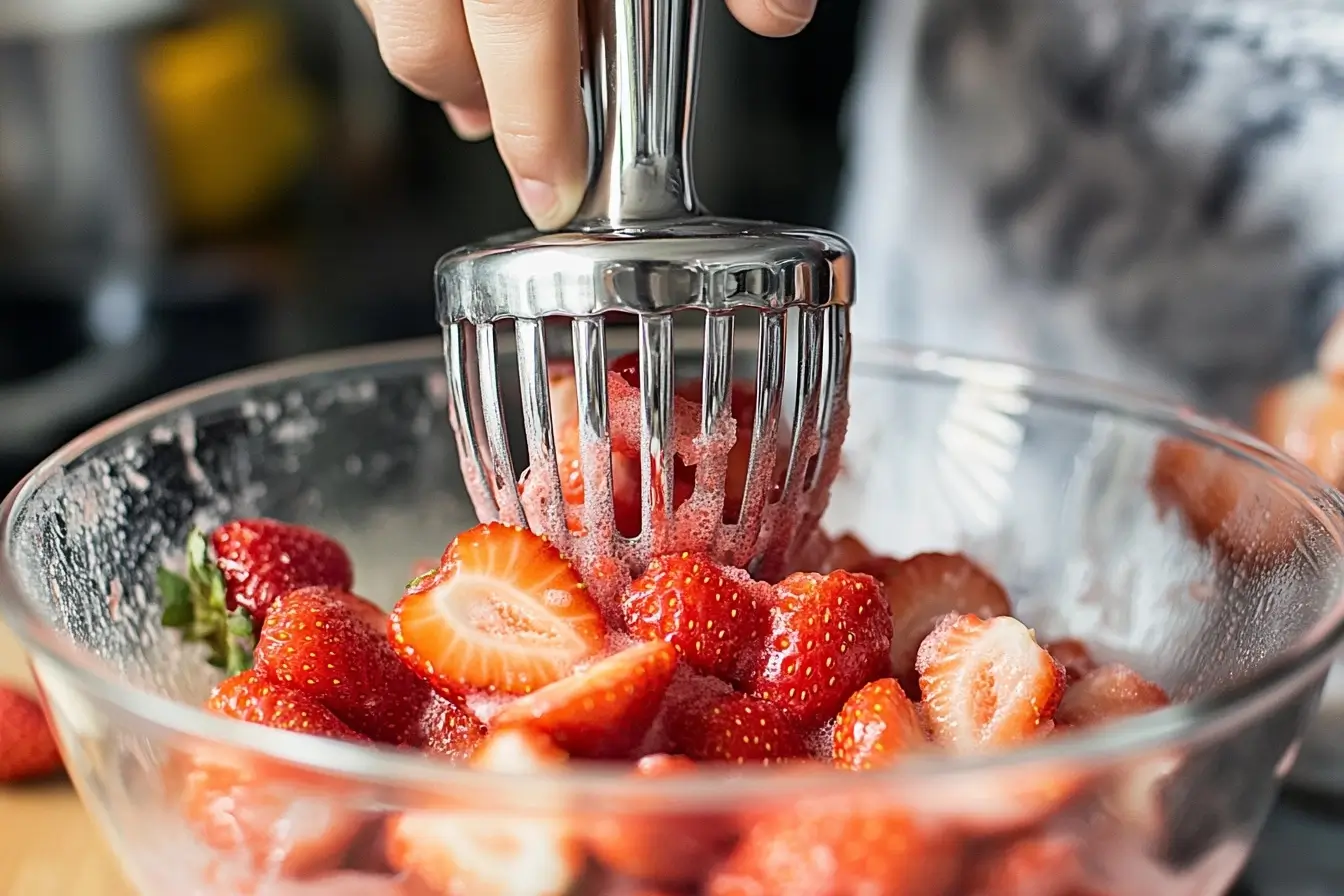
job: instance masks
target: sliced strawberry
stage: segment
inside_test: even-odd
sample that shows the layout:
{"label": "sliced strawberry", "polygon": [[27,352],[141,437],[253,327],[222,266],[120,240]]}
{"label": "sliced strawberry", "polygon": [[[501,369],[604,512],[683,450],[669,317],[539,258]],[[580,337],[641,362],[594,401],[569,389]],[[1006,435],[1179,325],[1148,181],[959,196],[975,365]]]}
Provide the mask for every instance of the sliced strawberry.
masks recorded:
{"label": "sliced strawberry", "polygon": [[337,589],[316,587],[295,590],[274,601],[260,634],[255,654],[258,670],[273,682],[298,692],[325,706],[350,727],[382,743],[419,747],[425,745],[419,740],[424,712],[438,698],[433,689],[399,660],[385,636],[371,628],[367,603]]}
{"label": "sliced strawberry", "polygon": [[[706,878],[710,870],[727,855],[737,836],[736,825],[721,813],[681,813],[665,802],[649,799],[649,811],[601,812],[585,823],[588,845],[593,854],[612,871],[633,879],[679,889],[694,886]],[[668,777],[695,773],[698,765],[687,757],[654,754],[642,758],[635,768],[638,777]],[[625,805],[642,802],[633,797]]]}
{"label": "sliced strawberry", "polygon": [[873,554],[859,538],[851,534],[844,534],[830,542],[829,547],[824,563],[824,571],[844,570],[854,573],[866,573],[872,575],[881,581],[891,565],[900,563],[893,558]]}
{"label": "sliced strawberry", "polygon": [[365,815],[349,808],[349,796],[338,792],[330,781],[236,753],[213,749],[200,750],[192,757],[179,791],[179,806],[188,825],[204,845],[220,854],[220,862],[228,864],[234,892],[247,892],[248,885],[278,877],[302,877],[336,869],[366,820]]}
{"label": "sliced strawberry", "polygon": [[1042,835],[1012,842],[978,862],[971,874],[967,890],[968,896],[1083,896],[1086,879],[1079,844],[1074,838],[1058,835]]}
{"label": "sliced strawberry", "polygon": [[695,760],[741,764],[771,764],[808,755],[802,725],[779,706],[771,702],[739,694],[712,697],[702,702],[668,706],[667,734],[673,749]]}
{"label": "sliced strawberry", "polygon": [[206,705],[211,711],[243,721],[295,732],[355,741],[368,741],[366,737],[354,730],[323,705],[300,691],[271,683],[263,674],[253,669],[235,675],[215,687]]}
{"label": "sliced strawberry", "polygon": [[906,814],[881,805],[881,799],[867,803],[846,804],[840,801],[809,802],[767,817],[752,827],[725,865],[707,882],[706,896],[814,896],[818,894],[883,894],[887,896],[945,896],[957,877],[960,848],[957,841],[925,827]]}
{"label": "sliced strawberry", "polygon": [[935,740],[960,753],[1016,745],[1050,732],[1054,711],[1065,689],[1065,672],[1037,642],[1030,630],[1009,615],[986,619],[970,614],[947,617],[923,643],[916,660],[928,723]]}
{"label": "sliced strawberry", "polygon": [[929,738],[918,710],[895,680],[887,678],[868,683],[848,699],[837,717],[833,735],[833,758],[837,766],[857,770],[879,768],[892,764],[909,753],[925,749],[929,744]]}
{"label": "sliced strawberry", "polygon": [[644,573],[632,583],[622,602],[622,610],[628,631],[635,637],[667,640],[693,669],[727,679],[734,673],[744,644],[760,636],[760,612],[756,599],[762,589],[743,572],[722,567],[706,554],[684,552],[653,559]]}
{"label": "sliced strawberry", "polygon": [[775,702],[808,729],[833,719],[850,694],[887,671],[892,632],[891,617],[880,584],[870,576],[837,571],[828,574],[796,573],[779,582],[767,603],[766,637],[763,647],[747,658],[740,683],[750,694]]}
{"label": "sliced strawberry", "polygon": [[229,607],[244,607],[258,622],[263,621],[270,605],[276,598],[294,589],[313,586],[324,586],[347,591],[353,586],[353,568],[348,554],[340,543],[318,531],[305,527],[269,519],[239,519],[220,526],[210,535],[216,564],[225,578]]}
{"label": "sliced strawberry", "polygon": [[914,665],[920,645],[941,619],[950,613],[973,614],[983,618],[1011,615],[1011,608],[1008,594],[994,577],[975,562],[960,554],[922,553],[903,560],[888,560],[872,573],[882,582],[891,610],[893,628],[891,656],[893,670],[911,697],[919,699],[918,676]]}
{"label": "sliced strawberry", "polygon": [[413,735],[406,740],[425,752],[446,758],[464,760],[472,755],[486,735],[486,728],[475,715],[455,701],[435,692],[427,701],[416,724]]}
{"label": "sliced strawberry", "polygon": [[548,540],[520,527],[488,522],[463,533],[449,545],[436,572],[412,583],[390,617],[389,632],[396,652],[408,666],[439,689],[450,694],[473,690],[494,690],[522,695],[566,676],[578,665],[605,650],[606,627],[598,608],[575,570]]}
{"label": "sliced strawberry", "polygon": [[28,694],[7,685],[0,685],[0,741],[0,784],[45,777],[59,773],[64,767],[57,743],[41,704]]}
{"label": "sliced strawberry", "polygon": [[628,756],[645,737],[658,712],[677,664],[676,651],[663,641],[646,641],[598,662],[592,666],[513,701],[491,719],[495,729],[513,726],[531,727],[546,734],[572,756],[597,759],[613,759]]}
{"label": "sliced strawberry", "polygon": [[[564,816],[535,813],[508,815],[483,804],[469,809],[423,810],[403,813],[389,822],[386,837],[387,858],[391,867],[410,876],[413,892],[483,896],[564,896],[583,872],[584,856],[581,843]],[[507,729],[490,734],[472,759],[473,767],[492,772],[523,775],[551,772],[564,765],[565,755],[544,736],[528,729]]]}
{"label": "sliced strawberry", "polygon": [[1056,714],[1057,721],[1073,727],[1088,727],[1165,708],[1171,701],[1161,687],[1147,680],[1125,665],[1113,663],[1099,667],[1068,688],[1060,702]]}
{"label": "sliced strawberry", "polygon": [[1077,639],[1067,638],[1048,643],[1045,647],[1057,663],[1064,668],[1069,682],[1076,682],[1097,668],[1098,664],[1085,643]]}
{"label": "sliced strawberry", "polygon": [[1255,431],[1258,436],[1308,466],[1333,485],[1344,485],[1344,440],[1337,438],[1344,429],[1344,389],[1339,378],[1328,379],[1318,374],[1308,374],[1282,384],[1268,391],[1262,398],[1257,408]]}

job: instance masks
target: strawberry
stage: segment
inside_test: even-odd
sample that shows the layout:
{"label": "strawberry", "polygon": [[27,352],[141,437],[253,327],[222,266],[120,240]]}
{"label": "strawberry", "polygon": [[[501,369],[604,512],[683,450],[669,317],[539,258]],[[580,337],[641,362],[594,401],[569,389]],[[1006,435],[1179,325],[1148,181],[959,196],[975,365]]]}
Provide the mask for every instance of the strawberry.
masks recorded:
{"label": "strawberry", "polygon": [[240,519],[222,525],[210,535],[216,563],[226,582],[226,598],[230,608],[243,607],[258,621],[263,621],[271,603],[285,593],[303,587],[324,586],[347,591],[353,586],[353,569],[349,556],[340,544],[326,535],[309,528],[268,519]]}
{"label": "strawberry", "polygon": [[[421,810],[403,813],[389,822],[386,837],[387,858],[391,867],[408,875],[414,892],[471,894],[475,896],[560,896],[570,891],[584,869],[583,847],[564,816],[538,813],[508,815],[483,804],[472,808]],[[547,737],[529,729],[506,729],[492,733],[475,753],[471,764],[478,769],[505,774],[530,775],[551,772],[564,765],[565,755]]]}
{"label": "strawberry", "polygon": [[834,717],[850,694],[887,670],[892,633],[891,618],[880,584],[870,576],[837,571],[828,574],[794,573],[776,585],[767,602],[764,647],[748,657],[739,683],[751,694],[775,702],[807,728],[813,728]]}
{"label": "strawberry", "polygon": [[7,685],[0,685],[0,785],[55,775],[63,770],[63,762],[55,737],[49,725],[41,704],[23,692]]}
{"label": "strawberry", "polygon": [[837,766],[855,770],[879,768],[889,765],[910,752],[921,750],[928,746],[929,739],[917,708],[894,679],[885,678],[867,684],[848,699],[837,717],[833,737],[833,759]]}
{"label": "strawberry", "polygon": [[1069,683],[1076,682],[1098,667],[1087,645],[1078,639],[1066,638],[1045,644],[1047,650],[1058,664],[1064,667]]}
{"label": "strawberry", "polygon": [[203,643],[208,647],[207,662],[231,675],[252,668],[257,623],[248,612],[230,601],[225,577],[211,556],[207,537],[200,531],[193,528],[186,542],[185,575],[160,566],[157,572],[156,581],[162,602],[161,623],[165,628],[178,630],[184,643]]}
{"label": "strawberry", "polygon": [[935,740],[959,752],[1015,745],[1050,732],[1052,716],[1065,688],[1065,672],[1035,640],[1032,632],[1010,615],[987,619],[968,614],[948,617],[931,633],[919,650],[917,664],[928,723]]}
{"label": "strawberry", "polygon": [[647,641],[613,655],[582,671],[554,682],[512,702],[490,720],[494,729],[520,725],[541,731],[572,756],[597,759],[625,758],[643,740],[660,708],[677,663],[676,651],[663,641]]}
{"label": "strawberry", "polygon": [[1072,727],[1087,727],[1157,710],[1169,705],[1170,701],[1164,690],[1123,664],[1113,663],[1099,667],[1068,688],[1060,702],[1056,714],[1057,721]]}
{"label": "strawberry", "polygon": [[260,892],[266,896],[418,896],[399,879],[388,875],[373,874],[362,871],[335,871],[309,880],[293,881],[280,881],[268,885]]}
{"label": "strawberry", "polygon": [[[648,799],[648,813],[601,811],[585,822],[586,841],[591,852],[613,872],[638,880],[678,889],[694,887],[707,877],[710,870],[726,856],[737,836],[736,826],[721,813],[690,814],[677,811],[665,802]],[[640,759],[634,773],[639,778],[662,778],[696,773],[698,765],[684,756],[653,754]],[[633,793],[626,806],[639,799]]]}
{"label": "strawberry", "polygon": [[302,877],[336,869],[367,819],[364,814],[348,808],[348,796],[334,790],[332,781],[231,751],[210,748],[199,750],[192,756],[178,794],[179,806],[188,825],[203,844],[218,853],[222,862],[229,862],[231,876],[241,874],[244,879],[230,881],[233,892],[246,892],[259,882],[279,877]]}
{"label": "strawberry", "polygon": [[970,896],[1083,896],[1086,877],[1080,854],[1079,844],[1072,838],[1059,835],[1041,835],[1014,841],[979,862],[971,873],[967,891]]}
{"label": "strawberry", "polygon": [[[1261,438],[1303,463],[1336,487],[1344,483],[1344,446],[1336,436],[1344,429],[1344,391],[1338,378],[1328,379],[1318,374],[1308,374],[1279,385],[1265,393],[1257,407],[1254,431]],[[1344,345],[1342,341],[1335,349],[1336,353]]]}
{"label": "strawberry", "polygon": [[365,737],[348,726],[323,705],[300,691],[273,684],[259,671],[249,670],[230,677],[214,688],[207,704],[211,711],[243,721],[295,732],[355,741],[367,741]]}
{"label": "strawberry", "polygon": [[632,583],[622,603],[622,612],[629,632],[635,637],[649,639],[661,638],[673,646],[689,666],[705,673],[728,679],[734,671],[744,643],[759,636],[760,618],[756,598],[759,587],[740,571],[726,569],[704,554],[683,552],[653,559],[644,573]]}
{"label": "strawberry", "polygon": [[867,573],[881,580],[889,564],[899,563],[895,559],[873,554],[859,538],[851,534],[844,534],[830,542],[824,562],[824,571],[844,570],[854,573]]}
{"label": "strawberry", "polygon": [[1011,615],[1011,607],[1007,593],[993,576],[962,554],[922,553],[903,560],[888,560],[872,573],[882,582],[891,610],[893,628],[892,645],[892,668],[910,696],[918,700],[919,692],[915,661],[920,645],[941,619],[950,613],[968,613],[984,618]]}
{"label": "strawberry", "polygon": [[773,764],[808,754],[801,724],[775,703],[744,695],[732,694],[710,698],[705,702],[668,706],[667,735],[673,748],[694,760],[747,764]]}
{"label": "strawberry", "polygon": [[921,825],[905,813],[873,802],[813,801],[765,817],[751,828],[725,865],[710,878],[705,890],[708,896],[816,896],[820,894],[871,894],[875,896],[944,896],[958,875],[959,844]]}
{"label": "strawberry", "polygon": [[[341,590],[321,587],[294,590],[273,602],[255,648],[257,666],[271,681],[300,692],[325,706],[350,727],[382,743],[421,747],[425,714],[437,703],[434,689],[400,661],[387,639],[371,628],[365,615],[368,607]],[[472,733],[480,725],[466,710],[455,707],[444,718]]]}
{"label": "strawberry", "polygon": [[554,682],[605,649],[606,628],[598,607],[575,570],[548,540],[520,527],[488,522],[461,534],[447,547],[437,571],[411,583],[390,617],[389,632],[394,649],[407,666],[447,694],[480,689],[524,694]]}

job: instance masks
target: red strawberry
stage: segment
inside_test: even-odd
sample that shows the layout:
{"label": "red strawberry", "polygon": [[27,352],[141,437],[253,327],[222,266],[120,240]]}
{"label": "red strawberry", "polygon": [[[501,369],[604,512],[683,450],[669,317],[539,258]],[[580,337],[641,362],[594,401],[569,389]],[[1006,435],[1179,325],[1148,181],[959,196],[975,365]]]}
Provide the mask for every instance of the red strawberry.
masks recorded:
{"label": "red strawberry", "polygon": [[1083,896],[1086,877],[1077,842],[1071,838],[1057,835],[1041,835],[1036,837],[1014,841],[978,863],[971,875],[967,892],[972,896]]}
{"label": "red strawberry", "polygon": [[1099,667],[1068,688],[1060,702],[1056,714],[1057,721],[1072,727],[1086,727],[1152,711],[1168,706],[1171,702],[1163,689],[1122,664],[1114,663]]}
{"label": "red strawberry", "polygon": [[0,784],[4,784],[54,775],[63,770],[63,762],[55,739],[41,705],[30,696],[8,685],[0,685]]}
{"label": "red strawberry", "polygon": [[446,693],[491,689],[522,695],[556,681],[605,649],[606,628],[598,607],[574,569],[548,540],[525,529],[500,523],[485,523],[463,533],[449,545],[436,572],[412,582],[391,615],[389,631],[394,649],[408,667]]}
{"label": "red strawberry", "polygon": [[353,571],[350,559],[344,548],[333,539],[312,529],[268,519],[243,519],[227,523],[213,531],[211,538],[217,566],[225,578],[229,607],[243,607],[258,621],[264,620],[268,608],[275,599],[292,590],[312,586],[324,586],[347,591],[353,586]]}
{"label": "red strawberry", "polygon": [[[322,704],[350,727],[380,742],[420,747],[425,713],[437,702],[434,690],[399,660],[386,638],[371,628],[360,605],[347,592],[315,586],[290,592],[273,603],[261,632],[255,652],[258,669],[274,682],[297,691]],[[480,724],[463,709],[452,716],[455,722],[472,731]]]}
{"label": "red strawberry", "polygon": [[854,573],[867,573],[881,580],[890,565],[898,563],[895,559],[873,554],[861,540],[852,534],[844,534],[830,542],[829,549],[825,558],[824,571],[843,570]]}
{"label": "red strawberry", "polygon": [[734,672],[744,643],[759,636],[760,623],[756,597],[761,588],[741,571],[725,569],[706,554],[682,553],[653,559],[644,573],[632,583],[622,603],[622,610],[629,632],[635,637],[649,639],[661,638],[674,646],[688,665],[700,671],[726,679]]}
{"label": "red strawberry", "polygon": [[1050,732],[1054,710],[1065,688],[1065,672],[1037,642],[1030,630],[1009,615],[985,620],[970,614],[945,618],[919,649],[917,665],[928,724],[935,740],[959,752],[1015,745]]}
{"label": "red strawberry", "polygon": [[837,717],[833,737],[833,758],[837,766],[857,770],[880,768],[899,760],[903,756],[928,746],[929,738],[917,708],[894,679],[888,678],[869,683],[849,698]]}
{"label": "red strawberry", "polygon": [[920,645],[941,619],[950,613],[973,614],[983,618],[1011,615],[1011,607],[1007,593],[993,576],[967,557],[958,554],[922,553],[903,560],[888,560],[872,572],[883,584],[892,615],[892,669],[912,698],[918,699],[919,693],[915,661]]}
{"label": "red strawberry", "polygon": [[265,887],[264,896],[420,896],[407,888],[401,879],[381,874],[373,874],[362,871],[338,871],[324,874],[313,879],[297,881],[278,881]]}
{"label": "red strawberry", "polygon": [[772,764],[804,756],[808,753],[801,724],[775,703],[739,694],[714,697],[705,702],[668,706],[667,734],[673,748],[694,760],[748,764]]}
{"label": "red strawberry", "polygon": [[587,669],[557,681],[512,702],[491,719],[492,728],[523,726],[541,731],[572,756],[597,759],[624,758],[640,744],[653,722],[677,665],[676,650],[662,641],[647,641],[598,662]]}
{"label": "red strawberry", "polygon": [[[736,826],[721,813],[687,814],[668,805],[650,800],[648,813],[623,812],[618,814],[603,810],[585,823],[586,839],[591,852],[612,871],[634,879],[680,889],[695,886],[707,877],[709,870],[725,857],[736,838]],[[695,773],[698,764],[686,757],[663,754],[654,754],[641,758],[636,767],[636,776],[644,778],[668,777]]]}
{"label": "red strawberry", "polygon": [[807,728],[813,728],[834,717],[850,694],[887,670],[892,633],[890,613],[880,585],[872,576],[836,571],[828,574],[795,573],[777,584],[767,605],[766,638],[762,649],[748,659],[740,684],[755,696],[774,701]]}
{"label": "red strawberry", "polygon": [[873,894],[877,896],[945,896],[957,876],[960,852],[958,843],[922,826],[905,814],[874,802],[849,805],[836,800],[805,803],[758,821],[727,862],[707,883],[706,896],[816,896],[820,894]]}
{"label": "red strawberry", "polygon": [[1077,639],[1065,638],[1045,644],[1047,650],[1058,664],[1064,667],[1069,683],[1076,682],[1097,668],[1097,664],[1086,644]]}
{"label": "red strawberry", "polygon": [[323,705],[300,691],[273,684],[259,671],[249,670],[230,677],[213,690],[207,704],[210,710],[242,721],[295,732],[358,741],[368,740],[342,721]]}
{"label": "red strawberry", "polygon": [[[411,892],[481,896],[560,896],[569,892],[584,870],[584,856],[580,841],[564,815],[535,813],[513,815],[503,814],[482,801],[471,806],[406,812],[389,822],[386,838],[388,864],[410,877]],[[552,772],[566,761],[563,752],[542,735],[528,729],[508,729],[492,733],[473,756],[472,765],[483,770],[523,776]]]}

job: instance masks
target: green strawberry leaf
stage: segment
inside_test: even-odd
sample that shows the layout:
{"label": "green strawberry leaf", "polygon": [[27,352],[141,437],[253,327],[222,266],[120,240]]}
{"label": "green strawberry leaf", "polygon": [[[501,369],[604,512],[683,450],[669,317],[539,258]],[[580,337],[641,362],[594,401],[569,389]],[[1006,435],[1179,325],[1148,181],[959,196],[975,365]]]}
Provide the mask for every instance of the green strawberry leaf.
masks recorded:
{"label": "green strawberry leaf", "polygon": [[241,608],[230,610],[227,605],[226,586],[223,576],[212,557],[206,535],[198,529],[193,529],[186,540],[186,576],[164,568],[158,570],[156,580],[163,602],[162,625],[180,632],[183,642],[207,644],[210,650],[207,662],[231,675],[252,667],[255,642],[255,626],[249,614]]}

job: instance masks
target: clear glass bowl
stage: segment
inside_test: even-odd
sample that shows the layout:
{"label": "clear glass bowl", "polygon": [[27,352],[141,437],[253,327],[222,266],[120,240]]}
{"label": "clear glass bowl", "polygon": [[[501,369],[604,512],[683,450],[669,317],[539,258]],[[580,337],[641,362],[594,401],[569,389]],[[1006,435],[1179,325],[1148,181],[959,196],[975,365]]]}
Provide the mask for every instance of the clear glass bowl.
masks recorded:
{"label": "clear glass bowl", "polygon": [[[420,558],[433,558],[472,518],[458,473],[439,351],[417,344],[327,355],[243,373],[168,396],[101,425],[44,462],[0,507],[0,608],[31,653],[75,782],[144,893],[435,893],[389,875],[380,838],[387,820],[407,811],[486,863],[507,834],[531,850],[509,891],[468,884],[454,893],[634,893],[612,868],[659,877],[664,892],[843,894],[853,890],[826,884],[829,837],[850,837],[881,881],[866,892],[904,896],[999,892],[975,887],[1029,871],[1084,876],[1059,889],[1039,879],[1020,892],[1116,896],[1221,893],[1235,877],[1309,723],[1344,625],[1340,498],[1304,470],[1220,425],[1122,391],[1009,365],[889,347],[855,347],[852,426],[826,527],[860,534],[876,551],[965,550],[997,572],[1041,638],[1080,636],[1166,686],[1179,705],[1124,724],[993,757],[913,759],[889,771],[859,774],[806,766],[646,779],[601,766],[526,776],[463,770],[428,758],[304,737],[215,717],[200,709],[214,672],[161,629],[153,570],[181,545],[189,528],[240,515],[267,515],[316,526],[344,540],[356,562],[358,592],[390,605]],[[756,849],[767,825],[810,819],[811,848],[771,857],[780,878],[764,890],[736,889],[711,870],[734,849]],[[1156,446],[1173,435],[1202,450],[1201,461],[1151,476]],[[884,826],[904,812],[920,819],[918,850]],[[858,817],[880,836],[854,842]],[[1164,512],[1174,489],[1185,497],[1184,511]],[[1231,470],[1237,506],[1224,500]]]}

